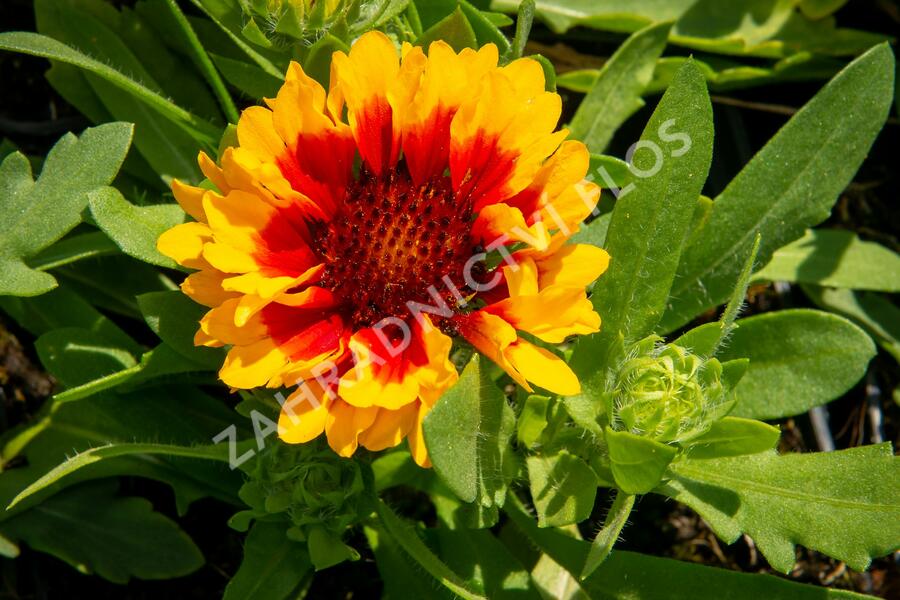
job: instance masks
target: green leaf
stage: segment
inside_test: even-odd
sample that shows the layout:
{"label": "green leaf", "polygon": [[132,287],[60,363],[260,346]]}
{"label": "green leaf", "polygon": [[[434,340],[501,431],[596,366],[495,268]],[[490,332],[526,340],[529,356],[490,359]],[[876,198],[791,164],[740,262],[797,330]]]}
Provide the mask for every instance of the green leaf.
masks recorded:
{"label": "green leaf", "polygon": [[427,30],[416,40],[416,44],[427,48],[431,42],[442,40],[451,46],[455,51],[459,52],[463,49],[477,47],[477,42],[473,28],[460,7]]}
{"label": "green leaf", "polygon": [[632,190],[617,199],[605,241],[611,260],[609,269],[595,284],[591,301],[603,319],[603,329],[600,334],[580,339],[574,350],[572,366],[582,383],[582,396],[596,399],[602,391],[606,371],[597,368],[598,357],[606,357],[609,344],[623,334],[629,342],[651,334],[666,306],[681,251],[689,233],[698,198],[710,164],[713,132],[711,107],[702,76],[692,64],[686,64],[660,102],[644,131],[641,141],[648,147],[634,154],[634,172],[653,175],[636,179]]}
{"label": "green leaf", "polygon": [[196,7],[208,16],[213,23],[248,57],[263,70],[272,76],[283,79],[285,73],[280,69],[269,59],[246,42],[240,32],[242,18],[241,11],[238,6],[225,3],[215,0],[190,0]]}
{"label": "green leaf", "polygon": [[411,526],[406,523],[397,515],[381,500],[377,499],[375,505],[377,514],[385,530],[406,554],[408,558],[413,560],[438,582],[454,594],[466,600],[485,600],[484,597],[470,591],[460,578],[447,565],[440,561],[421,539]]}
{"label": "green leaf", "polygon": [[282,522],[263,522],[255,521],[245,540],[243,559],[239,568],[225,589],[223,600],[284,600],[297,597],[297,591],[301,584],[311,571],[309,558],[302,544],[290,540],[286,535],[286,524]]}
{"label": "green leaf", "polygon": [[217,349],[194,346],[193,340],[194,334],[199,326],[199,321],[206,310],[179,291],[164,291],[162,292],[152,292],[138,296],[137,301],[144,318],[151,329],[165,342],[184,357],[198,364],[213,369],[220,367],[222,362],[222,352]]}
{"label": "green leaf", "polygon": [[820,307],[847,317],[878,338],[884,348],[900,363],[900,310],[888,299],[880,295],[872,293],[855,293],[851,290],[819,288],[815,286],[803,286],[803,290],[812,301]]}
{"label": "green leaf", "polygon": [[522,410],[517,420],[517,439],[520,445],[527,447],[531,446],[537,443],[548,424],[548,409],[551,400],[548,396],[533,395],[529,395],[526,399],[522,406]]}
{"label": "green leaf", "polygon": [[672,302],[663,323],[664,330],[671,330],[687,322],[697,314],[722,302],[728,297],[740,268],[733,256],[746,256],[758,233],[762,235],[759,253],[760,262],[767,262],[777,248],[801,236],[805,229],[825,219],[838,195],[851,180],[885,121],[889,108],[893,85],[894,63],[889,46],[880,45],[852,62],[827,85],[781,129],[735,178],[715,201],[709,219],[684,252],[672,290]]}
{"label": "green leaf", "polygon": [[258,100],[267,97],[275,97],[283,81],[252,64],[213,54],[209,54],[226,81],[251,98]]}
{"label": "green leaf", "polygon": [[738,457],[673,463],[671,467],[674,477],[665,493],[695,509],[727,543],[731,543],[742,533],[749,534],[771,565],[781,572],[789,572],[795,561],[795,544],[800,544],[845,562],[854,570],[865,570],[873,557],[883,556],[895,550],[900,539],[900,502],[897,495],[897,482],[900,477],[900,460],[894,457],[890,443],[825,453],[777,455],[773,452]]}
{"label": "green leaf", "polygon": [[659,156],[649,148],[634,154],[634,169],[639,172],[657,170],[652,176],[636,180],[634,190],[618,199],[607,234],[606,247],[612,258],[609,270],[595,286],[592,301],[604,319],[605,331],[610,334],[621,331],[628,340],[641,338],[651,332],[665,307],[681,248],[686,240],[699,193],[709,167],[712,147],[712,123],[711,108],[702,77],[693,65],[686,65],[658,105],[642,135],[642,141],[659,149]]}
{"label": "green leaf", "polygon": [[334,52],[338,51],[349,52],[349,45],[343,40],[338,38],[332,34],[326,33],[313,44],[306,55],[303,64],[305,72],[311,77],[327,88],[329,84],[332,58]]}
{"label": "green leaf", "polygon": [[754,280],[783,281],[814,284],[823,286],[895,292],[900,291],[900,255],[877,243],[862,241],[852,232],[841,230],[816,229],[807,231],[803,237],[777,250],[768,264],[754,275]]}
{"label": "green leaf", "polygon": [[518,8],[515,32],[509,56],[510,60],[514,60],[522,57],[526,46],[533,22],[535,9],[535,0],[524,0]]}
{"label": "green leaf", "polygon": [[673,344],[688,348],[694,353],[706,357],[711,357],[715,355],[723,341],[729,337],[735,328],[734,322],[744,302],[761,240],[758,234],[733,291],[730,299],[719,321],[715,323],[709,323],[701,325],[685,333],[674,341]]}
{"label": "green leaf", "polygon": [[26,263],[30,268],[41,271],[46,271],[84,259],[115,254],[121,251],[103,232],[94,232],[72,235],[57,242],[28,259]]}
{"label": "green leaf", "polygon": [[533,584],[527,570],[495,535],[486,529],[472,529],[460,528],[451,530],[440,527],[435,532],[441,556],[454,571],[467,579],[476,588],[489,598],[516,598],[537,600],[541,598]]}
{"label": "green leaf", "polygon": [[150,502],[144,498],[116,496],[115,482],[83,485],[58,495],[0,525],[4,534],[26,541],[31,548],[52,554],[61,558],[83,573],[95,573],[113,582],[123,584],[133,577],[141,579],[166,579],[186,575],[199,569],[205,562],[201,552],[175,522],[154,511]]}
{"label": "green leaf", "polygon": [[0,307],[20,325],[34,335],[39,336],[56,329],[67,327],[74,327],[89,330],[98,334],[111,343],[127,349],[136,356],[144,349],[108,318],[95,309],[77,294],[64,287],[56,289],[46,294],[25,300],[13,297],[0,297]]}
{"label": "green leaf", "polygon": [[425,419],[423,427],[428,452],[436,473],[458,497],[467,502],[476,502],[485,507],[502,506],[506,493],[507,476],[513,455],[508,443],[515,429],[515,416],[504,395],[491,378],[476,355],[464,370],[458,382],[443,395]]}
{"label": "green leaf", "polygon": [[581,579],[586,579],[607,559],[619,537],[621,532],[625,525],[634,505],[635,496],[618,491],[612,506],[607,514],[603,527],[597,534],[592,544],[583,569],[581,573]]}
{"label": "green leaf", "polygon": [[[637,599],[694,600],[708,597],[711,590],[727,590],[728,600],[849,600],[859,600],[870,597],[850,592],[797,583],[781,577],[737,572],[622,550],[618,549],[592,575],[580,582],[582,595],[573,597],[601,600],[633,600]],[[516,526],[551,558],[571,573],[579,574],[590,549],[588,543],[577,539],[558,529],[541,529],[518,502],[509,502],[504,509]]]}
{"label": "green leaf", "polygon": [[[742,573],[620,550],[615,552],[587,579],[579,582],[581,587],[579,598],[590,598],[596,600],[634,600],[638,599],[693,600],[709,597],[711,590],[727,590],[727,600],[862,600],[869,597],[849,592],[796,583],[787,579],[769,575]],[[539,528],[518,502],[511,501],[503,508],[517,527],[554,561],[571,573],[578,574],[585,563],[590,545],[560,530]]]}
{"label": "green leaf", "polygon": [[[605,247],[605,242],[612,215],[610,212],[599,216],[587,224],[582,224],[579,230],[569,238],[568,243],[579,244],[590,244],[601,248]],[[591,284],[591,287],[596,284]]]}
{"label": "green leaf", "polygon": [[215,94],[228,120],[233,123],[237,123],[239,115],[230,95],[224,85],[210,58],[184,14],[174,0],[166,0],[165,4],[186,43],[187,47],[190,51],[191,57],[198,69],[203,75]]}
{"label": "green leaf", "polygon": [[360,556],[355,550],[344,544],[340,537],[322,526],[314,526],[308,534],[308,548],[310,559],[316,571],[322,570],[341,563],[347,560],[357,560]]}
{"label": "green leaf", "polygon": [[530,489],[541,527],[557,527],[580,522],[588,518],[592,511],[599,481],[596,475],[584,460],[563,450],[556,454],[548,456],[540,455],[528,456],[527,463]]}
{"label": "green leaf", "polygon": [[[96,396],[89,404],[53,406],[48,416],[5,440],[2,457],[4,462],[20,456],[21,466],[0,472],[0,506],[6,506],[24,489],[75,453],[113,442],[132,443],[136,440],[149,440],[155,443],[189,446],[204,444],[234,422],[234,413],[223,403],[189,386],[157,386],[130,394]],[[179,514],[184,514],[191,502],[201,497],[212,496],[231,503],[238,503],[236,492],[241,483],[240,474],[220,462],[135,454],[103,459],[83,468],[19,503],[14,509],[0,512],[0,521],[10,518],[67,486],[89,479],[119,475],[145,477],[169,484],[173,488]],[[240,420],[235,432],[241,439],[248,434]]]}
{"label": "green leaf", "polygon": [[812,19],[821,19],[833,13],[847,3],[847,0],[800,0],[799,7],[806,16]]}
{"label": "green leaf", "polygon": [[141,363],[96,378],[84,383],[68,389],[53,396],[53,400],[57,403],[75,402],[116,388],[123,385],[131,380],[143,370],[145,364]]}
{"label": "green leaf", "polygon": [[[619,32],[629,33],[654,22],[676,20],[698,0],[633,0],[626,5],[616,0],[537,0],[537,15],[543,21],[556,33],[564,33],[569,29],[578,25]],[[492,0],[491,10],[514,12],[520,0]]]}
{"label": "green leaf", "polygon": [[672,23],[658,23],[636,32],[622,45],[604,65],[594,85],[580,104],[569,126],[572,137],[584,141],[591,152],[602,152],[620,125],[643,105],[641,95],[651,80],[656,62],[664,49]]}
{"label": "green leaf", "polygon": [[96,257],[79,261],[59,268],[54,273],[64,286],[77,293],[98,308],[132,318],[140,319],[141,315],[136,299],[139,295],[152,291],[174,290],[179,288],[162,270],[120,254]]}
{"label": "green leaf", "polygon": [[625,431],[614,431],[608,427],[604,430],[608,448],[612,472],[616,485],[626,494],[645,494],[655,488],[661,481],[668,466],[677,454],[677,448]]}
{"label": "green leaf", "polygon": [[105,64],[84,54],[73,48],[46,36],[30,32],[2,32],[0,36],[0,49],[23,53],[55,60],[74,65],[93,73],[137,98],[166,118],[183,128],[186,132],[210,143],[217,137],[218,128],[169,101],[164,97]]}
{"label": "green leaf", "polygon": [[868,335],[856,326],[841,317],[814,310],[795,309],[762,314],[738,321],[738,326],[728,344],[720,353],[720,359],[750,358],[749,368],[735,390],[737,400],[732,415],[750,418],[771,419],[799,414],[841,396],[865,374],[868,363],[875,353],[875,347]]}
{"label": "green leaf", "polygon": [[460,528],[454,529],[438,528],[435,532],[439,549],[439,554],[456,573],[463,577],[487,597],[500,599],[509,598],[536,600],[541,598],[533,584],[527,570],[497,537],[488,530]]}
{"label": "green leaf", "polygon": [[691,459],[702,459],[738,456],[763,452],[774,448],[780,438],[780,428],[756,420],[727,416],[713,423],[707,432],[682,444],[686,448]]}
{"label": "green leaf", "polygon": [[453,600],[457,597],[444,587],[436,586],[430,576],[421,569],[410,568],[410,564],[406,554],[396,542],[379,526],[374,524],[365,526],[363,530],[373,554],[381,579],[384,583],[384,595],[389,598],[414,598],[424,600]]}
{"label": "green leaf", "polygon": [[[18,494],[10,503],[7,509],[12,508],[30,496],[54,484],[81,469],[98,462],[115,457],[131,455],[161,455],[194,458],[224,462],[229,462],[229,447],[225,444],[210,446],[196,446],[192,447],[166,444],[138,443],[120,443],[91,448],[78,454],[62,463],[38,479]],[[249,447],[250,443],[255,444],[255,440],[249,440],[239,445],[235,453],[239,456]]]}
{"label": "green leaf", "polygon": [[476,42],[474,48],[480,47],[488,43],[493,43],[498,47],[499,55],[502,57],[506,56],[511,50],[511,44],[504,34],[499,30],[497,25],[484,13],[467,0],[459,0],[459,6],[463,13],[466,17],[475,35]]}
{"label": "green leaf", "polygon": [[[129,77],[151,91],[188,110],[203,111],[203,116],[217,121],[221,118],[215,103],[199,76],[182,60],[175,58],[152,32],[152,28],[130,9],[120,12],[107,5],[79,0],[35,0],[35,13],[40,33],[83,52],[88,56]],[[89,117],[103,121],[112,119],[136,123],[134,146],[148,164],[147,173],[141,173],[143,179],[153,184],[162,183],[160,175],[195,180],[199,174],[196,162],[196,152],[202,140],[147,105],[143,100],[89,72],[79,71],[67,81],[57,90],[68,99],[74,94],[93,96],[102,107],[102,112],[92,106]],[[63,71],[77,69],[70,65],[55,63],[55,67]],[[166,34],[178,24],[167,22]],[[193,101],[206,98],[208,103]]]}
{"label": "green leaf", "polygon": [[131,142],[132,126],[124,123],[112,123],[85,130],[79,138],[69,133],[62,137],[48,154],[39,177],[33,181],[30,165],[24,155],[17,153],[10,154],[0,165],[0,209],[7,216],[0,225],[0,295],[35,296],[56,287],[55,279],[48,274],[36,272],[24,265],[23,259],[43,250],[59,239],[81,221],[81,213],[88,201],[87,192],[108,183],[115,177]]}
{"label": "green leaf", "polygon": [[164,267],[175,268],[176,264],[157,250],[156,241],[162,233],[185,221],[185,212],[176,204],[165,204],[150,206],[136,206],[127,201],[117,189],[110,187],[103,187],[89,193],[91,214],[101,229],[127,254],[141,261]]}
{"label": "green leaf", "polygon": [[0,534],[0,556],[13,559],[18,557],[20,553],[20,549],[19,546],[4,536]]}
{"label": "green leaf", "polygon": [[118,371],[132,367],[137,363],[129,351],[119,347],[101,334],[85,329],[68,327],[51,331],[38,338],[35,342],[35,348],[45,369],[66,387],[73,387]]}

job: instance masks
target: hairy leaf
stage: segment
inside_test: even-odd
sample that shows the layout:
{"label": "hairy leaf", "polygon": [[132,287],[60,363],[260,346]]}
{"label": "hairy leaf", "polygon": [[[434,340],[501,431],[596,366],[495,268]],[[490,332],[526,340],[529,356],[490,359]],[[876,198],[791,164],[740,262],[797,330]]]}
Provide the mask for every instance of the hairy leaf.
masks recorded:
{"label": "hairy leaf", "polygon": [[733,542],[742,532],[750,535],[772,566],[783,572],[789,572],[795,561],[795,544],[800,544],[846,562],[851,568],[862,571],[867,568],[871,559],[896,550],[900,539],[900,499],[897,494],[897,482],[900,477],[900,460],[894,457],[890,443],[825,453],[777,455],[773,452],[730,458],[676,462],[670,468],[674,477],[663,492],[697,511],[727,543]]}
{"label": "hairy leaf", "polygon": [[826,219],[838,195],[851,180],[885,121],[890,105],[894,73],[894,61],[889,46],[881,45],[871,50],[846,67],[782,128],[734,179],[715,201],[709,219],[684,251],[672,291],[671,304],[662,325],[665,330],[671,330],[687,322],[697,314],[726,300],[741,268],[734,256],[746,256],[758,233],[762,236],[759,252],[760,263],[767,262],[777,248],[801,236],[805,229]]}
{"label": "hairy leaf", "polygon": [[749,368],[735,389],[736,405],[732,415],[751,418],[770,419],[795,415],[839,397],[851,387],[865,374],[868,363],[875,353],[874,344],[866,333],[842,317],[814,310],[795,309],[762,314],[738,321],[738,326],[727,345],[720,353],[721,360],[750,358]]}
{"label": "hairy leaf", "polygon": [[515,417],[502,392],[491,379],[478,356],[474,356],[463,372],[458,382],[443,395],[425,419],[423,426],[427,446],[435,471],[454,493],[467,502],[476,502],[485,507],[502,506],[506,493],[506,475],[512,455],[509,443],[515,428]]}
{"label": "hairy leaf", "polygon": [[23,259],[39,252],[58,240],[81,221],[81,213],[88,201],[87,192],[112,181],[123,161],[131,142],[132,126],[124,123],[110,123],[86,130],[79,138],[69,133],[61,138],[46,157],[40,177],[33,181],[29,161],[20,153],[10,154],[0,165],[0,208],[6,216],[0,223],[0,295],[32,296],[42,294],[56,287],[56,281],[51,275],[33,270],[25,265]]}
{"label": "hairy leaf", "polygon": [[768,264],[754,275],[754,280],[783,281],[814,284],[821,286],[895,292],[900,291],[900,255],[877,243],[862,241],[852,232],[841,230],[818,229],[807,231],[803,237],[777,250]]}
{"label": "hairy leaf", "polygon": [[582,140],[591,152],[602,152],[606,147],[621,124],[644,104],[640,97],[651,79],[656,62],[665,47],[672,23],[660,23],[641,30],[631,35],[604,65],[593,86],[582,101],[568,126],[573,138]]}

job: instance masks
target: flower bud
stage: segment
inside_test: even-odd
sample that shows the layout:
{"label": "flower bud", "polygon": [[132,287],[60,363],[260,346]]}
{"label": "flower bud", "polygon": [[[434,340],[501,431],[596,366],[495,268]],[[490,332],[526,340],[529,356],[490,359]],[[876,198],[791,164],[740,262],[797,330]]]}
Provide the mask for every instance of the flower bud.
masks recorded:
{"label": "flower bud", "polygon": [[265,45],[265,42],[281,45],[288,45],[297,41],[309,42],[314,40],[349,11],[356,8],[360,0],[239,0],[246,21],[243,34],[253,41]]}
{"label": "flower bud", "polygon": [[660,337],[652,336],[636,344],[619,366],[612,388],[607,395],[613,429],[626,431],[667,443],[676,443],[688,440],[707,431],[712,423],[723,416],[730,406],[725,389],[721,381],[722,367],[718,360],[699,356],[682,347],[671,344],[662,345]]}
{"label": "flower bud", "polygon": [[339,535],[368,511],[363,470],[358,461],[339,457],[319,443],[296,445],[276,443],[268,446],[257,456],[255,464],[249,472],[249,481],[241,488],[240,497],[248,503],[253,519],[281,517],[289,521],[299,538],[312,527],[321,526]]}

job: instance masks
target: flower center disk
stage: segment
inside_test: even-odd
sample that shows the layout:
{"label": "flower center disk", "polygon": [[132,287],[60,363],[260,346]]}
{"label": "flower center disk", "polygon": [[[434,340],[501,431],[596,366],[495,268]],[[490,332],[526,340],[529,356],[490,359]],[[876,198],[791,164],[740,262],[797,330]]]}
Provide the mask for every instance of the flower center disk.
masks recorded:
{"label": "flower center disk", "polygon": [[452,308],[457,302],[447,280],[464,295],[467,290],[464,273],[467,262],[475,251],[469,240],[473,211],[466,203],[457,203],[448,177],[438,177],[419,185],[414,184],[402,165],[384,176],[378,177],[363,169],[358,179],[348,188],[346,197],[331,222],[316,229],[315,244],[326,265],[320,285],[344,297],[346,313],[354,327],[369,327],[388,317],[405,318],[409,315],[408,302],[436,305],[429,288],[433,288]]}

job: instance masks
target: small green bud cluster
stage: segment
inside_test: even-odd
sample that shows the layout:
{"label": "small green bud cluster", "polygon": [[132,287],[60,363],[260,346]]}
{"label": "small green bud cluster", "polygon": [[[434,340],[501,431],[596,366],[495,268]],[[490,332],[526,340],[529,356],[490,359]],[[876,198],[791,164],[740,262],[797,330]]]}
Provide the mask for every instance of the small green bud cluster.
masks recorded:
{"label": "small green bud cluster", "polygon": [[278,442],[267,446],[255,459],[255,463],[248,473],[250,478],[240,489],[240,496],[249,506],[250,510],[237,513],[231,523],[240,530],[250,519],[269,520],[282,519],[289,522],[289,534],[293,539],[304,540],[311,528],[323,527],[338,536],[372,510],[366,489],[365,472],[358,461],[342,458],[319,442],[293,445]]}
{"label": "small green bud cluster", "polygon": [[722,365],[718,360],[699,356],[682,347],[671,344],[662,345],[659,336],[650,336],[635,345],[620,364],[607,396],[612,428],[651,438],[664,443],[676,443],[686,441],[707,431],[713,422],[725,415],[730,407],[727,391],[722,381]]}
{"label": "small green bud cluster", "polygon": [[310,42],[326,31],[336,22],[346,15],[351,8],[360,2],[353,0],[237,0],[245,18],[244,35],[252,41],[261,45],[288,45],[297,41]]}

